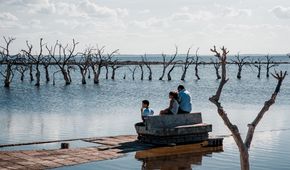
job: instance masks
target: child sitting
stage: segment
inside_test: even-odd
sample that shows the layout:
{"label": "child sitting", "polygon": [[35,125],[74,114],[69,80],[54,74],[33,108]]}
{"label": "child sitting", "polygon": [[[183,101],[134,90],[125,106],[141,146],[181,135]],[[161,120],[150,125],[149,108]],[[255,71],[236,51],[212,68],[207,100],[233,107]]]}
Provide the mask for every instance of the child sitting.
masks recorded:
{"label": "child sitting", "polygon": [[147,100],[143,100],[142,102],[141,113],[141,117],[143,121],[144,123],[144,121],[148,116],[152,116],[154,113],[154,111],[150,108],[149,107],[149,101]]}
{"label": "child sitting", "polygon": [[169,94],[170,103],[169,107],[165,109],[160,111],[160,115],[173,115],[177,114],[179,109],[178,98],[178,93],[173,91],[172,90]]}

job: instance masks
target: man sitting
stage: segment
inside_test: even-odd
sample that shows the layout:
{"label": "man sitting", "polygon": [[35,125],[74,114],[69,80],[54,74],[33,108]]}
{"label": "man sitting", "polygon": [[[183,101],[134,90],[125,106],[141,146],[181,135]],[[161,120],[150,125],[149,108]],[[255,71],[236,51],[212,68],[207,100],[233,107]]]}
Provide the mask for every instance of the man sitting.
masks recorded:
{"label": "man sitting", "polygon": [[191,98],[190,94],[185,88],[183,85],[179,85],[177,89],[178,90],[179,100],[179,109],[178,114],[183,114],[190,113],[192,109]]}

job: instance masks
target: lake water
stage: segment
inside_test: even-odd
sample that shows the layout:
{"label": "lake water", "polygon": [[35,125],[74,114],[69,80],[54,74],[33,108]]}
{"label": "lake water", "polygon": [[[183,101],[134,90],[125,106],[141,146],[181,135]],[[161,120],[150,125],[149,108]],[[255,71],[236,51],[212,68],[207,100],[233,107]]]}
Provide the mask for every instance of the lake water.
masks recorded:
{"label": "lake water", "polygon": [[[176,67],[172,74],[173,81],[159,81],[161,66],[153,66],[153,81],[140,80],[140,71],[137,69],[135,81],[131,80],[131,74],[125,66],[117,71],[116,80],[105,80],[103,73],[99,85],[93,84],[92,80],[88,80],[86,85],[82,85],[78,70],[72,73],[73,83],[66,87],[59,74],[56,80],[56,85],[42,83],[39,89],[34,87],[34,83],[30,83],[27,75],[25,82],[21,83],[17,74],[8,90],[2,87],[2,79],[1,78],[0,97],[0,144],[19,143],[27,142],[88,137],[130,134],[135,134],[134,123],[140,121],[140,107],[142,99],[147,99],[151,102],[151,106],[157,113],[168,105],[168,92],[175,89],[179,84],[183,84],[192,93],[193,110],[202,112],[204,122],[213,124],[213,135],[228,135],[229,131],[225,127],[221,119],[216,112],[215,106],[207,100],[214,93],[219,83],[216,79],[213,66],[207,66],[200,66],[200,74],[201,80],[197,81],[194,76],[192,66],[188,71],[187,77],[185,82],[180,81],[181,67]],[[251,165],[252,169],[289,169],[290,165],[290,129],[288,125],[290,121],[290,78],[286,77],[280,93],[274,105],[267,113],[258,126],[255,134],[250,153]],[[262,71],[262,78],[257,80],[255,68],[245,67],[243,71],[241,80],[236,79],[237,66],[229,65],[228,70],[230,80],[225,86],[221,100],[225,109],[233,123],[237,124],[243,136],[247,130],[247,123],[252,121],[263,105],[265,100],[269,100],[277,81],[272,77],[265,79],[265,67]],[[189,164],[194,169],[239,169],[239,155],[236,145],[231,137],[225,137],[224,142],[224,152],[199,157],[200,161]],[[86,164],[62,169],[142,169],[142,162],[134,158],[135,153],[131,153],[126,157],[114,160]],[[281,65],[275,69],[290,70],[288,65]],[[126,81],[122,79],[123,74],[127,75]]]}

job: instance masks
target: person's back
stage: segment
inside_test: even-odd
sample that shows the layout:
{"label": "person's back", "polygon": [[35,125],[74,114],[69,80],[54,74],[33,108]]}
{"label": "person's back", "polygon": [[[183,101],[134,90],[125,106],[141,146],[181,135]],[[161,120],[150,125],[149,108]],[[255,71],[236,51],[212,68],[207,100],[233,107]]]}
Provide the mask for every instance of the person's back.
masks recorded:
{"label": "person's back", "polygon": [[178,87],[179,95],[179,112],[177,113],[190,113],[192,109],[191,98],[190,93],[184,88],[185,87],[181,85]]}

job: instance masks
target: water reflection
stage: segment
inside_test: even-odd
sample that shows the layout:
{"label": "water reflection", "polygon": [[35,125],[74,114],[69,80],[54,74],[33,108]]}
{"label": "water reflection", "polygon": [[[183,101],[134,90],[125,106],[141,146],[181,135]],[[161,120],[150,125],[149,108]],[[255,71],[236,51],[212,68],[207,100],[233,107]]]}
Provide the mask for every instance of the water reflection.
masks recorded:
{"label": "water reflection", "polygon": [[144,170],[154,170],[158,169],[163,170],[191,170],[193,166],[197,166],[202,165],[202,162],[203,156],[211,157],[213,152],[223,152],[223,148],[222,146],[218,147],[201,147],[201,145],[197,144],[192,144],[188,145],[185,145],[172,147],[168,147],[156,148],[143,151],[140,151],[136,152],[135,157],[137,160],[142,161],[142,165],[141,169]]}

